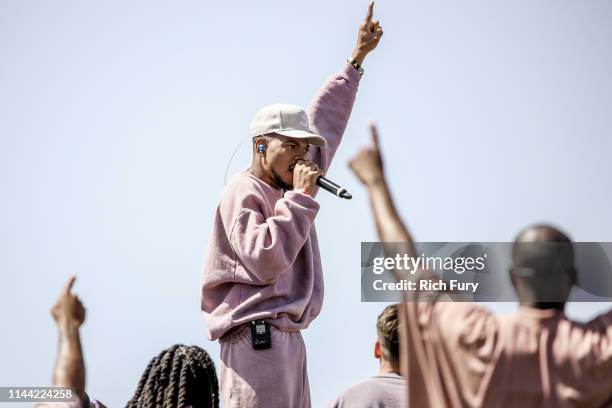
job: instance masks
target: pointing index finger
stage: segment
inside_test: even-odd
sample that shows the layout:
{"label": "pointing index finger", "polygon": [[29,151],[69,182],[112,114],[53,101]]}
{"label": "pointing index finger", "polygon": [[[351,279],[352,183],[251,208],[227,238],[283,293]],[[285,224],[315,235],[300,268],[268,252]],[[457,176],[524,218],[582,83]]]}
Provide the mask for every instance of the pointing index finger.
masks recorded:
{"label": "pointing index finger", "polygon": [[73,286],[76,279],[76,276],[72,275],[74,276],[71,276],[65,286],[64,291],[67,294],[69,294]]}
{"label": "pointing index finger", "polygon": [[373,13],[374,1],[370,1],[368,8],[367,14],[365,20],[366,23],[370,23],[372,21]]}
{"label": "pointing index finger", "polygon": [[370,130],[371,134],[371,138],[374,149],[375,147],[378,151],[379,145],[379,139],[376,125],[372,120],[369,125]]}

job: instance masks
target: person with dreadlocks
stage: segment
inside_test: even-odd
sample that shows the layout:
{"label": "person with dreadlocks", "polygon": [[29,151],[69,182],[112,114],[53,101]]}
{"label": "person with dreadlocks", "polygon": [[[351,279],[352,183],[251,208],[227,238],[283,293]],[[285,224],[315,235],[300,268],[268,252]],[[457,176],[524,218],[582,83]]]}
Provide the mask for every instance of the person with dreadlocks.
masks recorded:
{"label": "person with dreadlocks", "polygon": [[218,383],[214,365],[207,352],[197,346],[187,346],[177,344],[163,351],[157,356],[152,359],[142,375],[132,399],[128,402],[126,408],[152,408],[156,407],[169,408],[206,408],[219,406]]}
{"label": "person with dreadlocks", "polygon": [[[128,402],[125,408],[219,408],[218,381],[214,364],[207,352],[198,346],[188,346],[177,344],[164,350],[150,361],[139,382],[132,398]],[[52,310],[52,314],[58,326],[59,336],[58,356],[54,370],[53,381],[54,386],[71,388],[77,396],[72,401],[36,404],[36,408],[106,408],[101,402],[90,399],[85,390],[85,368],[79,330],[85,319],[85,309],[78,297],[71,292],[76,279],[73,275],[69,280]]]}

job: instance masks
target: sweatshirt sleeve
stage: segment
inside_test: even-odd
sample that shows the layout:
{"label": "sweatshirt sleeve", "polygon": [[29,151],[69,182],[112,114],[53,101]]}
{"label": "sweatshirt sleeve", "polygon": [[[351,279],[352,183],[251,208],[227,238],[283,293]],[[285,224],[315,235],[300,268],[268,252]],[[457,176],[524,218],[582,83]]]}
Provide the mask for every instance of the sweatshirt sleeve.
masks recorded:
{"label": "sweatshirt sleeve", "polygon": [[266,218],[264,211],[265,205],[264,198],[255,190],[236,189],[220,207],[226,233],[232,249],[243,265],[251,274],[255,283],[272,283],[283,273],[290,269],[298,254],[308,237],[319,207],[318,203],[311,197],[301,193],[293,192],[286,192],[284,197],[277,201],[273,213]]}
{"label": "sweatshirt sleeve", "polygon": [[312,147],[310,151],[310,159],[318,164],[321,169],[326,172],[339,145],[350,116],[357,92],[360,76],[358,72],[346,62],[342,69],[336,74],[330,77],[320,89],[309,107],[308,114],[310,130],[326,139],[327,143],[325,147]]}

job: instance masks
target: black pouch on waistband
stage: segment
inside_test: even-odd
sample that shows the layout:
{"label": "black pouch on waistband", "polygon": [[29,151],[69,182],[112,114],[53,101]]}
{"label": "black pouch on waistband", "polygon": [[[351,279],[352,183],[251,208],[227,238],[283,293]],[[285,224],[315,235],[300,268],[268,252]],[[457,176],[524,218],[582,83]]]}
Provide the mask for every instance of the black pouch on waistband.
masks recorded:
{"label": "black pouch on waistband", "polygon": [[270,324],[263,320],[257,320],[255,321],[251,321],[251,336],[253,349],[258,350],[271,348],[272,345]]}

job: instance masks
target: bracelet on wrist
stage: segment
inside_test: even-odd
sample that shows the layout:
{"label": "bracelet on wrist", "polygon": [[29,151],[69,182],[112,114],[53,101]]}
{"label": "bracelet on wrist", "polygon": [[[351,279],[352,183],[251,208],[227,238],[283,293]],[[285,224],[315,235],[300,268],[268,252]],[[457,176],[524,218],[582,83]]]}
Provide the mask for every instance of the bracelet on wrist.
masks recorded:
{"label": "bracelet on wrist", "polygon": [[361,65],[351,57],[348,57],[346,61],[356,70],[357,70],[360,75],[364,75],[364,71]]}

